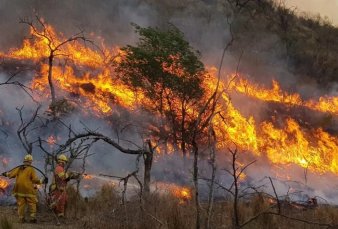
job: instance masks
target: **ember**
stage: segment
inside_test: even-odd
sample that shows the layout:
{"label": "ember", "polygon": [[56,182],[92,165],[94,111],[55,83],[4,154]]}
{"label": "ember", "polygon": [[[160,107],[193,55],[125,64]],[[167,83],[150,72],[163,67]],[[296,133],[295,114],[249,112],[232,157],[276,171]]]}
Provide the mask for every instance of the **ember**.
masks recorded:
{"label": "ember", "polygon": [[93,179],[93,176],[88,174],[83,174],[83,178],[85,179],[89,179],[87,180],[92,179]]}
{"label": "ember", "polygon": [[49,145],[54,145],[57,141],[56,137],[52,135],[48,137],[47,141]]}

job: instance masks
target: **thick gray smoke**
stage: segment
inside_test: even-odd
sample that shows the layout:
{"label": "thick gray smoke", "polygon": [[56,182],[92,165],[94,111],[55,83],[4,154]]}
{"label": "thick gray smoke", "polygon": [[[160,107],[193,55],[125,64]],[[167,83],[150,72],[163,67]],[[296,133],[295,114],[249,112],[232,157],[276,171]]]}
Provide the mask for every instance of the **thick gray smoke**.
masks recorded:
{"label": "thick gray smoke", "polygon": [[[0,37],[0,50],[4,51],[12,47],[17,47],[21,44],[24,34],[27,34],[27,26],[19,23],[19,18],[34,18],[34,11],[59,31],[69,36],[83,29],[87,34],[93,33],[104,38],[106,44],[122,46],[135,43],[137,38],[130,23],[134,23],[144,26],[153,26],[164,27],[171,23],[183,31],[189,42],[202,53],[202,59],[207,66],[219,66],[223,49],[232,37],[228,24],[233,22],[236,16],[228,17],[230,9],[224,5],[223,1],[217,0],[204,1],[200,0],[191,1],[185,0],[181,1],[129,0],[119,0],[113,1],[105,0],[96,2],[88,0],[53,1],[33,0],[22,1],[18,0],[11,1],[7,0],[0,0],[0,31],[7,31]],[[226,73],[234,71],[238,65],[241,72],[249,75],[256,80],[269,84],[272,78],[280,80],[282,85],[293,89],[297,78],[289,72],[285,62],[281,60],[280,54],[284,52],[278,37],[266,31],[253,31],[244,35],[234,34],[234,44],[225,55],[223,68],[225,77]],[[241,25],[233,24],[234,28]],[[246,23],[239,21],[238,23]]]}

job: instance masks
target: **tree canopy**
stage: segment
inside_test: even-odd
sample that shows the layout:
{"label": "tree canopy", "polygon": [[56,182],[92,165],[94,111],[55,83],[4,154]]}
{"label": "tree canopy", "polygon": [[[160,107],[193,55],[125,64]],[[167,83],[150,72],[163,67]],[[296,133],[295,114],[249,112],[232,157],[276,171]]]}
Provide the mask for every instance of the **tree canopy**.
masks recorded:
{"label": "tree canopy", "polygon": [[201,86],[203,76],[205,72],[203,63],[199,60],[200,54],[192,48],[184,38],[184,34],[171,24],[168,30],[164,31],[157,28],[145,28],[135,25],[136,32],[141,36],[136,46],[128,45],[122,49],[125,53],[125,57],[119,65],[118,71],[123,73],[123,79],[132,86],[143,89],[147,96],[153,98],[166,89],[170,89],[176,95],[182,99],[190,100],[191,99],[199,99],[203,94],[203,90]]}
{"label": "tree canopy", "polygon": [[128,45],[122,48],[123,56],[116,69],[124,82],[131,87],[137,90],[141,90],[151,102],[145,105],[145,108],[157,112],[166,118],[170,127],[174,142],[184,144],[180,147],[185,151],[184,138],[193,122],[196,111],[198,111],[202,103],[205,91],[202,84],[205,76],[205,69],[203,64],[200,60],[200,53],[192,48],[189,43],[184,39],[184,35],[179,29],[172,25],[168,26],[167,30],[162,30],[150,27],[144,28],[134,24],[136,33],[140,36],[138,43],[134,46]]}

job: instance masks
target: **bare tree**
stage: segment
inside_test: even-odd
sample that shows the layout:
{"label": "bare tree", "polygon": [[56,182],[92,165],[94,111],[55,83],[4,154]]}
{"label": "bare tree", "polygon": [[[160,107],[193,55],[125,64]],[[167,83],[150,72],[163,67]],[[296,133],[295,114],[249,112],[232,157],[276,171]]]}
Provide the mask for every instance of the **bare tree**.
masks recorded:
{"label": "bare tree", "polygon": [[[77,159],[91,146],[96,142],[101,141],[105,142],[112,146],[116,149],[123,153],[138,156],[142,156],[144,164],[144,177],[143,186],[145,194],[149,193],[150,189],[151,173],[153,159],[153,155],[155,147],[151,145],[150,141],[147,140],[143,146],[138,146],[134,144],[137,148],[135,149],[130,149],[123,146],[119,143],[111,138],[100,133],[86,128],[83,133],[76,133],[69,125],[69,133],[68,138],[65,143],[58,145],[58,148],[49,153],[41,143],[40,146],[46,154],[54,158],[58,155],[65,152],[70,152],[71,147],[77,146],[73,151],[73,157],[71,153],[71,160]],[[45,141],[40,141],[41,142],[47,142]]]}
{"label": "bare tree", "polygon": [[17,134],[27,154],[32,154],[33,146],[33,144],[37,142],[37,140],[34,140],[34,141],[27,139],[29,138],[28,135],[39,127],[35,126],[34,127],[35,122],[38,117],[38,113],[41,106],[39,105],[33,113],[29,120],[27,121],[25,121],[22,113],[23,107],[19,108],[16,108],[19,114],[20,120],[20,124],[17,131]]}
{"label": "bare tree", "polygon": [[[52,33],[41,18],[37,15],[35,16],[37,23],[37,25],[34,24],[32,20],[24,19],[20,19],[20,23],[26,24],[31,28],[33,32],[33,36],[40,37],[38,38],[43,38],[47,41],[47,45],[49,50],[48,61],[48,81],[50,89],[51,95],[51,100],[52,98],[51,104],[55,104],[56,100],[56,96],[55,89],[53,82],[53,67],[54,59],[59,56],[65,56],[70,55],[62,52],[61,48],[66,44],[71,42],[80,40],[86,42],[94,43],[88,39],[84,35],[84,31],[80,31],[73,35],[68,38],[61,41],[57,41],[53,36]],[[38,27],[42,27],[40,31]]]}
{"label": "bare tree", "polygon": [[237,147],[233,150],[229,148],[228,149],[231,155],[231,168],[226,168],[222,169],[231,177],[232,177],[233,181],[229,187],[226,187],[217,182],[217,185],[229,193],[233,198],[233,228],[236,228],[234,229],[240,228],[240,216],[238,208],[239,204],[239,199],[245,195],[246,194],[241,194],[239,187],[240,178],[243,174],[246,169],[251,165],[257,161],[253,161],[249,163],[244,166],[239,166],[238,163],[238,151]]}
{"label": "bare tree", "polygon": [[217,152],[216,145],[217,140],[216,138],[216,134],[213,127],[212,122],[211,122],[209,127],[208,136],[209,159],[209,163],[211,168],[211,176],[209,184],[209,191],[208,200],[207,213],[206,228],[211,228],[211,219],[213,207],[215,182],[217,168],[216,161],[216,150]]}
{"label": "bare tree", "polygon": [[[33,94],[33,90],[29,87],[25,85],[21,82],[15,79],[23,73],[31,69],[27,68],[19,68],[14,71],[9,71],[7,72],[5,71],[8,76],[8,78],[2,82],[0,82],[0,86],[10,85],[17,86],[23,90],[35,103],[36,101],[32,95]],[[0,67],[6,63],[4,62],[3,61],[0,65]]]}

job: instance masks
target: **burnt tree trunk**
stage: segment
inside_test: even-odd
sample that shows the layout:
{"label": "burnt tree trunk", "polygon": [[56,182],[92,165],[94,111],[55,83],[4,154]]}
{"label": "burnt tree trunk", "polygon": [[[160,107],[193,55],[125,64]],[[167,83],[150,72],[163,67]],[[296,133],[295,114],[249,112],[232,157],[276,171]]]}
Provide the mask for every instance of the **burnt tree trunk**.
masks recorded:
{"label": "burnt tree trunk", "polygon": [[55,90],[52,77],[53,67],[54,52],[52,50],[48,59],[49,68],[48,71],[48,80],[50,88],[51,96],[51,101],[52,99],[51,103],[52,105],[55,104],[56,99]]}
{"label": "burnt tree trunk", "polygon": [[206,228],[209,229],[211,228],[211,222],[213,206],[214,196],[214,189],[216,174],[217,167],[216,166],[216,144],[215,146],[216,140],[216,135],[213,129],[214,128],[210,128],[209,133],[209,141],[210,155],[209,153],[210,160],[209,158],[209,163],[211,167],[211,176],[209,188],[208,203],[207,211],[207,215]]}
{"label": "burnt tree trunk", "polygon": [[195,199],[196,217],[196,223],[195,228],[198,229],[200,228],[200,212],[199,197],[198,178],[198,146],[194,138],[192,142],[192,143],[194,159],[193,166],[193,180],[195,188]]}
{"label": "burnt tree trunk", "polygon": [[234,184],[234,198],[233,209],[234,211],[233,228],[236,229],[240,228],[239,221],[238,201],[239,200],[238,196],[239,192],[237,172],[236,164],[237,156],[237,149],[232,155],[232,164]]}
{"label": "burnt tree trunk", "polygon": [[184,106],[184,102],[182,102],[182,106],[181,108],[182,112],[181,129],[181,148],[183,155],[185,161],[186,157],[186,138],[185,134],[186,134],[185,128],[185,124],[186,120],[185,121],[186,111]]}
{"label": "burnt tree trunk", "polygon": [[145,194],[149,194],[150,190],[151,174],[152,165],[153,159],[153,151],[150,140],[149,142],[148,140],[149,151],[143,154],[144,162],[144,192]]}

